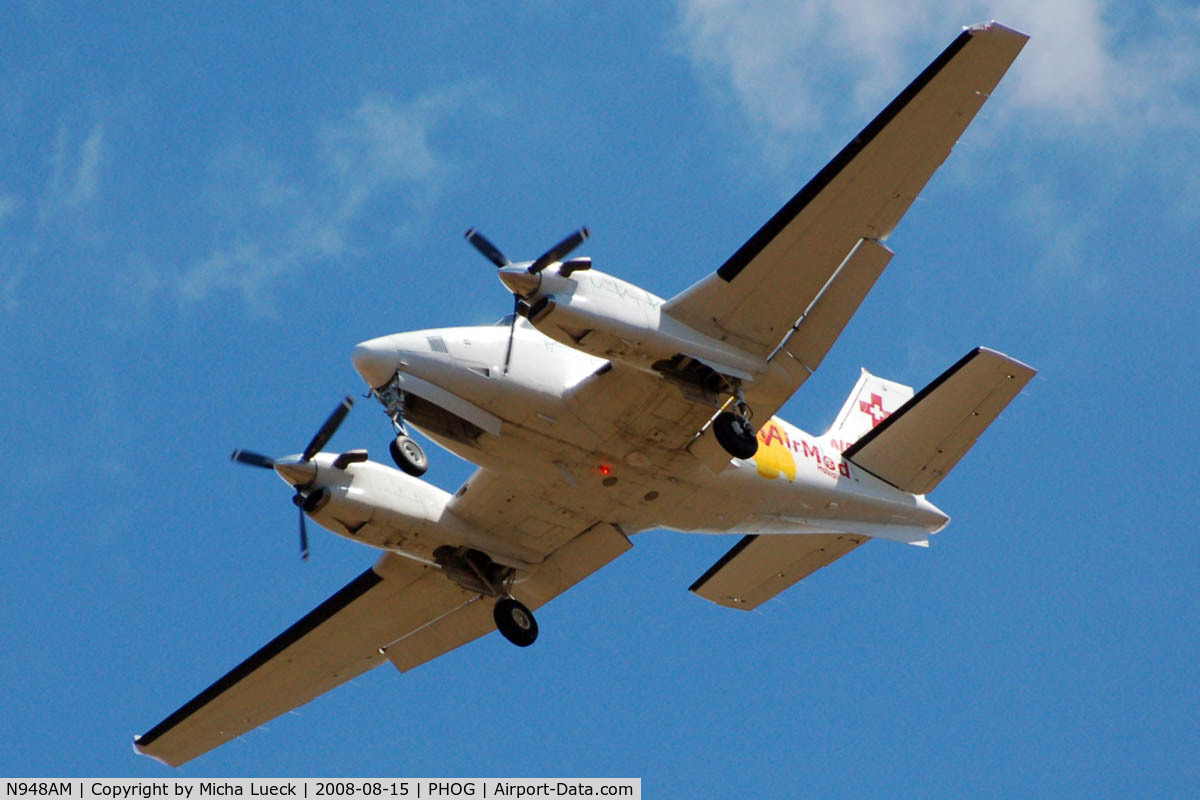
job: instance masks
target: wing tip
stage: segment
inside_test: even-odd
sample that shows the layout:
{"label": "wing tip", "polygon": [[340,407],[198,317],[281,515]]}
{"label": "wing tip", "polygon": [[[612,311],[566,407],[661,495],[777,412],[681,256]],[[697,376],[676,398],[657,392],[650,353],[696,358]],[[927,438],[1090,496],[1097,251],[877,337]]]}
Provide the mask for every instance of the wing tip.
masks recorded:
{"label": "wing tip", "polygon": [[1004,361],[1015,373],[1009,377],[1015,378],[1020,377],[1027,382],[1038,373],[1037,369],[1002,352],[983,346],[977,346],[968,356],[972,357],[978,355],[984,355]]}
{"label": "wing tip", "polygon": [[177,767],[179,764],[172,764],[163,757],[149,751],[142,743],[145,735],[134,735],[132,743],[132,748],[135,753],[152,759],[166,766]]}
{"label": "wing tip", "polygon": [[1018,38],[1025,42],[1030,38],[1028,34],[1005,25],[995,20],[990,20],[986,22],[978,23],[972,25],[964,26],[964,31],[972,35],[983,33],[1000,36],[1007,38]]}

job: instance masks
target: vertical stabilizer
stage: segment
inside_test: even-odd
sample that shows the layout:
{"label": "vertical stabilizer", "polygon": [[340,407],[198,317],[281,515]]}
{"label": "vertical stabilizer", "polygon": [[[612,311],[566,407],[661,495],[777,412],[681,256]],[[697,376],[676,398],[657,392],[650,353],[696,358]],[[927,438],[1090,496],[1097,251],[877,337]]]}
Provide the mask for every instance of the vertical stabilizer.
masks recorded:
{"label": "vertical stabilizer", "polygon": [[864,368],[860,377],[826,436],[839,441],[838,449],[845,449],[873,429],[914,395],[914,388],[872,375]]}

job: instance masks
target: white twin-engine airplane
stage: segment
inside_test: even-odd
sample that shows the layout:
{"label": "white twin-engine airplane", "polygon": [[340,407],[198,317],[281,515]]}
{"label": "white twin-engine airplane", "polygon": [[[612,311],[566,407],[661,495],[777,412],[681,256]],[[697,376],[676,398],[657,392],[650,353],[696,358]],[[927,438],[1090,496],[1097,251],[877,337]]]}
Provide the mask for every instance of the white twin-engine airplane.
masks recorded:
{"label": "white twin-engine airplane", "polygon": [[[294,489],[306,551],[305,514],[333,532],[384,551],[374,566],[134,742],[137,751],[178,766],[385,661],[407,671],[495,629],[519,647],[534,643],[538,630],[533,611],[631,548],[631,535],[652,528],[744,535],[690,590],[717,604],[747,611],[874,537],[924,545],[949,519],[926,498],[1035,372],[1001,353],[976,348],[920,392],[863,372],[829,432],[812,436],[773,416],[814,371],[893,255],[883,243],[1024,46],[1027,36],[994,23],[967,28],[905,90],[719,269],[669,301],[592,268],[590,258],[568,256],[588,235],[582,229],[532,262],[513,263],[474,229],[466,238],[498,267],[500,280],[516,297],[516,313],[495,326],[428,330],[384,336],[357,345],[352,362],[396,427],[391,453],[400,470],[368,460],[367,451],[321,452],[351,406],[347,397],[300,455],[277,459],[237,450],[235,460],[274,469]],[[423,481],[426,454],[407,434],[408,425],[480,467],[453,495]]]}

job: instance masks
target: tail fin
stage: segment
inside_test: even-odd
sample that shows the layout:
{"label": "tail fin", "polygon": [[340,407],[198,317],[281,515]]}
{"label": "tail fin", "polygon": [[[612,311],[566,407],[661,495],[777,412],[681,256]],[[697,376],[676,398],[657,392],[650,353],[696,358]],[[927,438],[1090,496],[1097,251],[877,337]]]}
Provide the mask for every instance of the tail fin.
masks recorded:
{"label": "tail fin", "polygon": [[838,449],[844,450],[872,430],[913,396],[915,390],[911,387],[877,377],[863,369],[859,379],[825,437],[833,438]]}
{"label": "tail fin", "polygon": [[843,457],[906,492],[924,494],[932,490],[972,446],[978,437],[1036,373],[1034,369],[1007,356],[985,348],[977,348],[955,364],[876,427],[872,428],[843,452]]}

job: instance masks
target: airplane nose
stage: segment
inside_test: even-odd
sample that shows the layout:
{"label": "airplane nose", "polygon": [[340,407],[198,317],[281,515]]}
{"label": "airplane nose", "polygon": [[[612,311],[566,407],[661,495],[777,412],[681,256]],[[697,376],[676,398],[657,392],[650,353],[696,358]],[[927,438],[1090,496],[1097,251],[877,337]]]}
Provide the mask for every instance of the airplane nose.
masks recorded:
{"label": "airplane nose", "polygon": [[387,336],[362,342],[355,346],[352,357],[355,368],[370,387],[377,388],[386,384],[394,375],[399,364],[399,357],[396,348]]}

